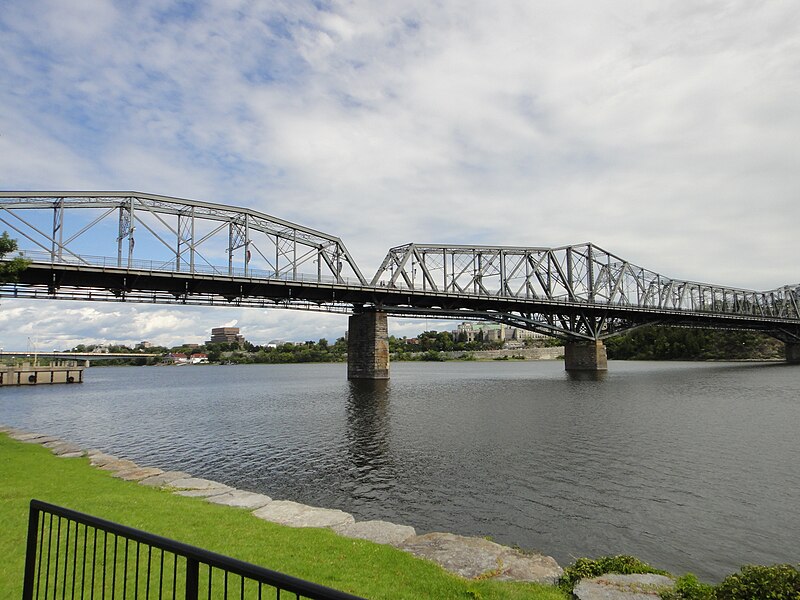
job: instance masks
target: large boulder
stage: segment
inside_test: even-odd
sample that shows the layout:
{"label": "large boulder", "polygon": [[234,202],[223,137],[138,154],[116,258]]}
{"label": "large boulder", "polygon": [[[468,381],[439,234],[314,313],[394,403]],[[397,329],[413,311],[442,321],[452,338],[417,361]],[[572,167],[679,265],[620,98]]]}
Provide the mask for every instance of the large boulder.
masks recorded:
{"label": "large boulder", "polygon": [[402,543],[399,547],[419,557],[433,561],[449,571],[468,578],[526,581],[554,583],[564,572],[552,557],[539,554],[528,554],[481,538],[460,536],[448,533],[430,533],[420,536],[415,536]]}
{"label": "large boulder", "polygon": [[274,501],[253,512],[256,517],[279,524],[294,527],[307,527],[330,528],[354,522],[354,516],[340,510],[314,507],[290,501]]}
{"label": "large boulder", "polygon": [[589,579],[583,579],[577,583],[572,593],[580,600],[659,600],[660,592],[674,587],[674,581],[668,577],[654,574],[607,574]]}
{"label": "large boulder", "polygon": [[333,527],[334,531],[343,536],[358,539],[363,539],[383,544],[398,546],[410,538],[416,535],[415,529],[411,526],[399,525],[389,522],[378,520],[370,520],[361,522],[347,523]]}

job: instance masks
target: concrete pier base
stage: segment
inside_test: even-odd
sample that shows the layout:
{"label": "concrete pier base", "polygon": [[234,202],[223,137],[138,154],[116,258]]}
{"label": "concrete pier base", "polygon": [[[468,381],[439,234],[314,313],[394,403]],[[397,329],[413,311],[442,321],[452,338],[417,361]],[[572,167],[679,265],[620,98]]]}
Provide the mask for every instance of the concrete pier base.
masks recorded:
{"label": "concrete pier base", "polygon": [[348,338],[348,380],[364,379],[377,380],[389,378],[389,351],[387,314],[377,311],[368,311],[352,315],[349,319]]}
{"label": "concrete pier base", "polygon": [[800,343],[785,343],[785,358],[787,363],[794,364],[800,364]]}
{"label": "concrete pier base", "polygon": [[603,342],[598,340],[593,342],[569,342],[565,344],[565,369],[568,371],[606,371],[608,367],[607,364],[607,353]]}

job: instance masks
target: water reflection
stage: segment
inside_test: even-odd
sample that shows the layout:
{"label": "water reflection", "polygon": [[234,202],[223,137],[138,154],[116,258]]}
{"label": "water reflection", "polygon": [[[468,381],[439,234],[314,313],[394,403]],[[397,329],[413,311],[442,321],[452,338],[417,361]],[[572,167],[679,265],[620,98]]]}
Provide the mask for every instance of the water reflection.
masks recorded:
{"label": "water reflection", "polygon": [[347,446],[352,464],[360,473],[387,464],[389,452],[390,423],[389,402],[390,382],[386,380],[354,380],[349,382],[347,404]]}
{"label": "water reflection", "polygon": [[608,371],[576,371],[564,370],[569,380],[574,381],[605,381],[608,375]]}

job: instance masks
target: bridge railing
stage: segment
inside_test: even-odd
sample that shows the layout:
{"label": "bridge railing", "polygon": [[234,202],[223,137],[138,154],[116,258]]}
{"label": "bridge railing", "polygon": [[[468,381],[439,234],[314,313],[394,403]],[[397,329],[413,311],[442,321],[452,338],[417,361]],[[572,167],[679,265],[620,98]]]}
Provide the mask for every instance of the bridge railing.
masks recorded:
{"label": "bridge railing", "polygon": [[37,264],[63,265],[135,270],[137,271],[194,274],[228,278],[230,277],[260,279],[270,279],[290,282],[334,284],[353,286],[363,286],[359,280],[347,277],[336,277],[314,274],[285,272],[281,273],[256,269],[233,268],[209,265],[195,265],[191,269],[184,263],[177,263],[173,260],[168,261],[139,259],[124,260],[121,264],[117,258],[101,256],[85,255],[76,256],[68,255],[54,258],[51,253],[42,251],[21,250],[18,255]]}
{"label": "bridge railing", "polygon": [[253,599],[290,597],[280,592],[288,592],[294,599],[306,598],[314,600],[364,600],[359,597],[222,555],[75,511],[32,499],[30,506],[22,600],[68,598],[148,598],[197,600],[201,598],[224,598]]}

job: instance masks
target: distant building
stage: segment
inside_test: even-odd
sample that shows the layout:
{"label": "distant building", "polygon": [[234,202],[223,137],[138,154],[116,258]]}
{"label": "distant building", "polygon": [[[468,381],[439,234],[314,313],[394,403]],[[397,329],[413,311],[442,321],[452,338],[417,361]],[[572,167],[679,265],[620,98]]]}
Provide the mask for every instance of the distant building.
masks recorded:
{"label": "distant building", "polygon": [[135,348],[138,349],[148,349],[154,346],[153,345],[152,343],[148,341],[142,341],[137,344]]}
{"label": "distant building", "polygon": [[170,353],[164,358],[164,362],[175,364],[188,364],[190,361],[189,357],[183,353]]}
{"label": "distant building", "polygon": [[234,343],[242,346],[245,342],[245,338],[239,333],[240,329],[237,327],[220,327],[211,329],[211,339],[205,343]]}
{"label": "distant building", "polygon": [[204,364],[209,362],[207,354],[203,353],[193,353],[190,357],[190,364]]}
{"label": "distant building", "polygon": [[490,342],[522,342],[527,339],[541,339],[547,337],[543,334],[498,323],[484,323],[462,322],[452,334],[456,341],[467,342],[479,341]]}

